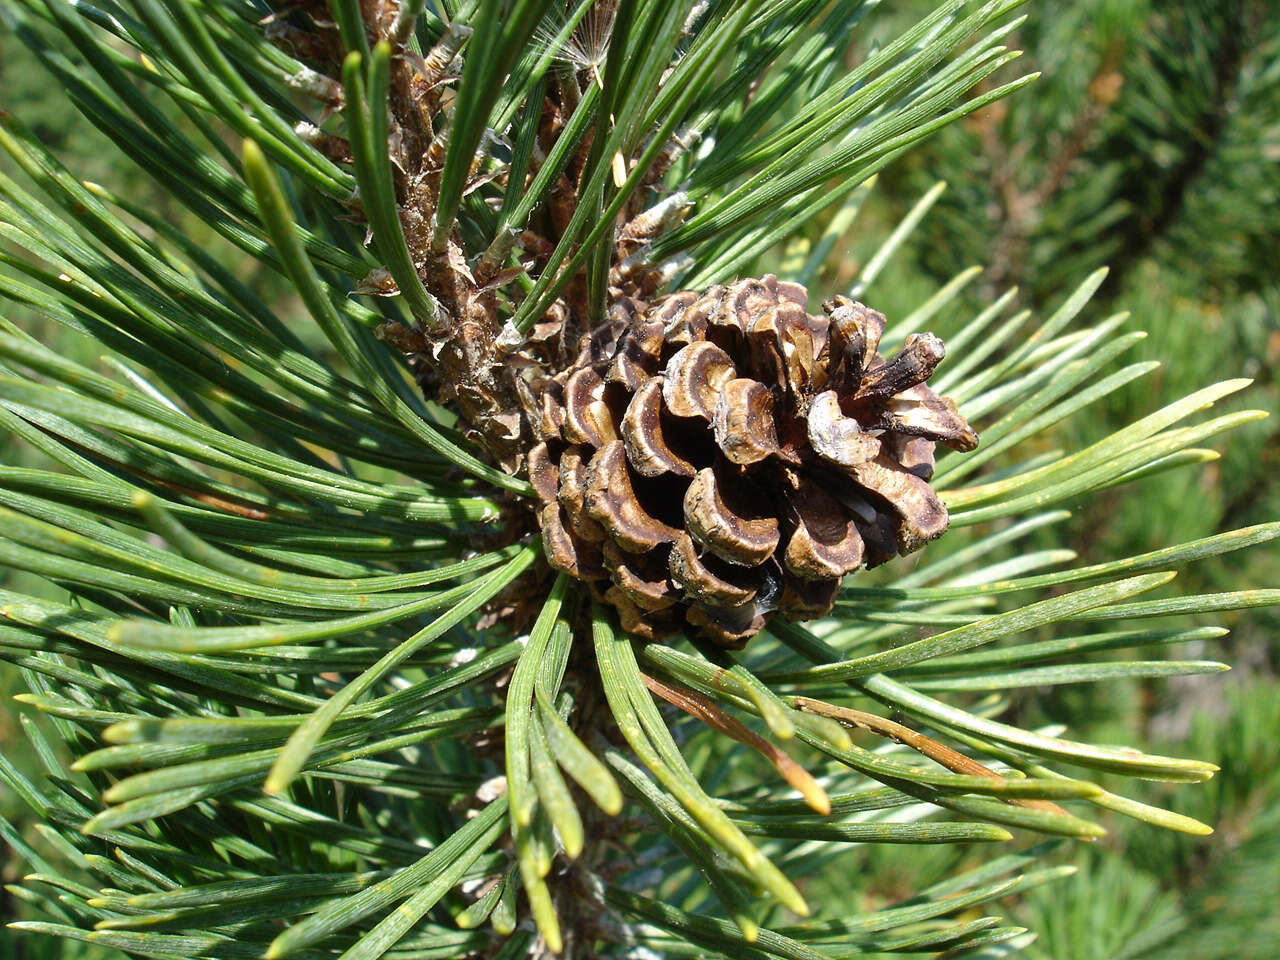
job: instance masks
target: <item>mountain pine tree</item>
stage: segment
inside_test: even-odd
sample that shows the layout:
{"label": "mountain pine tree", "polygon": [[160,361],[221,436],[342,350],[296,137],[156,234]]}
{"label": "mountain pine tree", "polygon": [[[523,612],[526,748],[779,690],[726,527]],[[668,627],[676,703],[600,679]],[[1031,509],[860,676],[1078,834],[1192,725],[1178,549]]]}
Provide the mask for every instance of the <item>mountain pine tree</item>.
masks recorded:
{"label": "mountain pine tree", "polygon": [[[1073,868],[1037,862],[1055,843],[1101,837],[1100,810],[1194,836],[1210,826],[1098,784],[1100,774],[1187,784],[1212,777],[1214,765],[1008,723],[1010,697],[1042,686],[1218,672],[1216,661],[1114,659],[1108,651],[1216,639],[1222,629],[1162,627],[1159,618],[1275,604],[1277,590],[1152,597],[1182,566],[1276,538],[1274,523],[1081,566],[1070,550],[1024,548],[1096,492],[1214,458],[1203,445],[1260,413],[1202,414],[1247,381],[1208,385],[1078,450],[1056,449],[1052,430],[1157,366],[1113,363],[1139,340],[1120,315],[1081,321],[1106,272],[1096,270],[1043,316],[1011,311],[1008,293],[971,317],[957,306],[970,270],[903,315],[877,312],[875,280],[929,201],[884,239],[852,287],[832,288],[827,267],[877,173],[927,135],[1000,99],[1032,79],[986,84],[1008,62],[1015,0],[945,2],[899,33],[885,34],[870,2],[646,2],[499,0],[261,4],[230,0],[3,0],[4,18],[78,110],[186,213],[166,218],[149,199],[77,178],[16,115],[0,116],[0,142],[16,173],[0,178],[1,296],[75,346],[56,349],[9,320],[0,322],[0,420],[38,464],[0,468],[0,558],[38,586],[3,592],[0,656],[21,671],[38,776],[0,756],[0,779],[33,811],[39,842],[1,821],[6,841],[35,872],[11,893],[43,916],[15,927],[154,957],[850,956],[869,953],[1010,952],[1027,934],[983,906],[1063,877]],[[838,859],[852,845],[994,844],[1012,838],[1048,837],[982,858],[972,848],[955,874],[887,904],[853,896]]]}

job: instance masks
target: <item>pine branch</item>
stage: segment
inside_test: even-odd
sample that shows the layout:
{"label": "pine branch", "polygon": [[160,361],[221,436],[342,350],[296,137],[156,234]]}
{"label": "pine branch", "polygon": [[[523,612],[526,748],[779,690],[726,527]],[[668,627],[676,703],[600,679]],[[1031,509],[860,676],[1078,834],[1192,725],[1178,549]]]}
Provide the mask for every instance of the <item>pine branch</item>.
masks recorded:
{"label": "pine branch", "polygon": [[[0,593],[0,655],[23,680],[36,775],[0,756],[0,778],[38,821],[48,855],[0,821],[6,839],[38,872],[17,888],[41,917],[16,928],[143,955],[205,957],[628,956],[640,951],[834,959],[864,952],[953,952],[1020,941],[1025,931],[972,909],[1064,876],[1064,869],[1027,869],[1045,847],[1005,856],[876,910],[819,902],[808,883],[847,845],[1003,843],[1017,830],[1090,840],[1104,833],[1094,808],[1191,835],[1208,829],[1196,819],[1101,787],[1097,773],[1196,784],[1216,766],[1022,727],[986,691],[1220,671],[1216,661],[1110,660],[1104,651],[1219,636],[1219,630],[1109,629],[1110,622],[1274,605],[1276,590],[1150,597],[1182,566],[1274,540],[1274,523],[1081,566],[1072,551],[1023,549],[1079,500],[1213,456],[1202,446],[1261,412],[1204,413],[1247,383],[1210,385],[1069,453],[1048,448],[1052,430],[1155,368],[1098,373],[1137,342],[1114,317],[1084,321],[1104,274],[1094,272],[1043,321],[1011,311],[1011,294],[971,318],[957,305],[971,270],[894,320],[839,294],[810,315],[806,287],[865,196],[865,182],[913,144],[1029,82],[1024,76],[965,98],[1008,63],[1013,2],[949,0],[845,70],[867,3],[587,3],[302,4],[264,11],[236,0],[104,0],[105,7],[5,0],[4,15],[84,115],[236,253],[207,249],[136,199],[84,183],[12,116],[0,128],[18,176],[0,178],[0,233],[12,246],[0,291],[112,355],[98,367],[5,321],[0,332],[0,422],[46,459],[37,467],[0,467],[0,560],[42,584]],[[852,292],[865,297],[942,192],[932,188],[872,255]],[[237,276],[246,263],[267,268],[286,295],[266,299]],[[861,748],[849,727],[888,739]],[[794,234],[785,265],[769,249]],[[926,548],[912,568],[891,561]]]}

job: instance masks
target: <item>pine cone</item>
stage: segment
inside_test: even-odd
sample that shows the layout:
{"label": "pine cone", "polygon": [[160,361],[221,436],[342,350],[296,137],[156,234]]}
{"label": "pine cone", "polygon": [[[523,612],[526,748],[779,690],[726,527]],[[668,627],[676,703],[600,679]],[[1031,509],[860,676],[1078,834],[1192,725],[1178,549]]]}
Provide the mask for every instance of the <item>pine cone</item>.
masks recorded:
{"label": "pine cone", "polygon": [[979,439],[951,402],[923,385],[945,353],[942,342],[931,334],[915,334],[887,361],[877,351],[885,317],[843,296],[824,303],[825,318],[808,314],[805,287],[769,276],[698,292],[677,292],[649,306],[624,298],[613,306],[608,324],[587,339],[569,369],[534,383],[528,401],[537,444],[529,454],[529,473],[540,501],[538,518],[549,563],[588,583],[598,597],[616,606],[625,630],[650,640],[691,625],[723,646],[740,647],[776,610],[795,620],[821,616],[831,609],[844,574],[910,553],[946,531],[948,512],[930,487],[935,442],[970,451]]}

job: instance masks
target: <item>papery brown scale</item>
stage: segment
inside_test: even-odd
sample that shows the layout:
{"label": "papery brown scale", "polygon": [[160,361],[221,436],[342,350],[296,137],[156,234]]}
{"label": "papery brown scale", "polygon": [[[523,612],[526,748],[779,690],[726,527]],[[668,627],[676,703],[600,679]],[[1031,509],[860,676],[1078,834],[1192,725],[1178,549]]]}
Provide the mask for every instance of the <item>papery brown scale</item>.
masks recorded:
{"label": "papery brown scale", "polygon": [[706,468],[699,471],[685,494],[683,506],[685,525],[695,540],[712,553],[725,560],[745,566],[754,566],[764,562],[777,547],[779,536],[778,520],[765,512],[767,500],[749,480],[725,470],[723,476],[714,468]]}
{"label": "papery brown scale", "polygon": [[543,442],[530,449],[527,460],[529,478],[536,494],[544,504],[558,499],[560,467],[558,463],[553,461],[547,444]]}
{"label": "papery brown scale", "polygon": [[959,413],[954,402],[949,398],[941,397],[922,383],[886,400],[882,412],[874,418],[871,427],[934,440],[954,449],[964,452],[976,448],[978,435]]}
{"label": "papery brown scale", "polygon": [[888,398],[917,386],[929,378],[938,364],[945,356],[945,348],[941,340],[933,334],[911,334],[899,352],[892,359],[867,369],[855,398],[864,402],[871,399]]}
{"label": "papery brown scale", "polygon": [[658,372],[664,338],[663,325],[657,321],[647,321],[634,324],[630,336],[624,338],[610,366],[606,379],[610,382],[619,383],[632,393]]}
{"label": "papery brown scale", "polygon": [[597,543],[605,541],[607,536],[602,526],[589,515],[586,506],[588,462],[595,452],[589,447],[567,447],[560,456],[556,497],[568,516],[570,528],[582,540]]}
{"label": "papery brown scale", "polygon": [[647,640],[656,640],[679,633],[681,622],[672,612],[674,608],[661,611],[650,611],[639,607],[618,585],[612,585],[601,594],[601,599],[615,608],[619,618],[619,623],[625,633]]}
{"label": "papery brown scale", "polygon": [[897,518],[887,509],[872,510],[869,516],[855,514],[854,521],[864,546],[864,568],[871,569],[897,558],[899,554],[899,543],[897,539]]}
{"label": "papery brown scale", "polygon": [[887,432],[881,436],[881,443],[892,459],[898,462],[907,471],[926,481],[931,479],[936,465],[935,456],[935,442],[924,437],[892,432]]}
{"label": "papery brown scale", "polygon": [[851,475],[858,484],[887,501],[897,518],[898,552],[903,555],[912,552],[943,533],[948,525],[947,511],[928,483],[883,454],[876,459],[851,467]]}
{"label": "papery brown scale", "polygon": [[724,309],[716,315],[723,325],[732,325],[744,333],[757,316],[778,304],[776,277],[772,283],[756,279],[741,280],[730,286],[725,296]]}
{"label": "papery brown scale", "polygon": [[823,580],[799,580],[788,577],[785,581],[778,607],[779,611],[791,620],[804,620],[820,618],[827,615],[833,608],[840,589],[840,581],[835,579]]}
{"label": "papery brown scale", "polygon": [[863,543],[855,522],[854,514],[813,480],[794,471],[788,471],[788,479],[793,496],[790,503],[792,509],[791,528],[782,556],[784,568],[795,577],[806,581],[839,579],[862,564],[863,556]]}
{"label": "papery brown scale", "polygon": [[670,579],[692,600],[720,606],[737,606],[753,600],[756,594],[756,587],[748,570],[733,567],[713,557],[703,556],[689,533],[683,533],[677,538],[669,556],[668,567]]}
{"label": "papery brown scale", "polygon": [[727,382],[723,387],[717,400],[713,421],[715,442],[729,462],[744,466],[759,463],[778,451],[778,443],[772,415],[773,397],[769,389],[759,382],[749,378],[737,378]]}
{"label": "papery brown scale", "polygon": [[544,553],[551,566],[584,581],[602,580],[607,578],[598,546],[574,536],[567,527],[563,509],[558,502],[542,505],[538,513],[539,524],[541,528]]}
{"label": "papery brown scale", "polygon": [[610,572],[610,580],[641,609],[651,611],[665,610],[673,606],[680,598],[680,593],[668,578],[668,565],[662,551],[654,551],[644,554],[628,553],[612,542],[606,542],[602,551],[604,565]]}
{"label": "papery brown scale", "polygon": [[807,437],[814,451],[826,460],[844,467],[849,467],[871,460],[881,452],[881,442],[877,437],[865,431],[855,419],[844,416],[840,408],[838,397],[834,391],[827,391],[815,397],[809,408],[807,422]]}
{"label": "papery brown scale", "polygon": [[614,441],[597,452],[588,465],[586,473],[586,512],[605,528],[610,537],[625,549],[635,552],[649,550],[674,541],[679,531],[655,517],[640,503],[633,486],[622,441]]}
{"label": "papery brown scale", "polygon": [[797,282],[776,280],[776,291],[779,302],[791,302],[807,309],[809,298],[809,294],[805,286]]}
{"label": "papery brown scale", "polygon": [[721,646],[732,649],[742,648],[748,640],[762,629],[767,621],[767,614],[760,612],[752,603],[735,608],[718,608],[707,606],[692,606],[686,616],[690,624]]}
{"label": "papery brown scale", "polygon": [[699,295],[692,291],[684,291],[663,298],[649,314],[653,321],[661,325],[664,338],[668,338],[675,325],[681,320],[687,309],[699,300]]}
{"label": "papery brown scale", "polygon": [[710,422],[714,414],[716,401],[721,388],[734,376],[735,370],[729,355],[719,347],[707,341],[699,341],[683,348],[673,356],[664,369],[663,395],[665,406],[672,414],[682,417],[697,417]]}
{"label": "papery brown scale", "polygon": [[886,323],[884,315],[846,297],[837,297],[824,303],[823,307],[829,318],[827,358],[829,377],[832,386],[842,398],[853,396],[861,384],[863,374],[869,363],[876,355]]}
{"label": "papery brown scale", "polygon": [[715,316],[721,308],[723,297],[722,289],[714,288],[705,295],[696,298],[674,319],[665,325],[665,337],[664,358],[668,357],[682,347],[700,341],[705,337],[711,317]]}
{"label": "papery brown scale", "polygon": [[565,422],[562,429],[565,439],[578,445],[584,443],[599,448],[618,438],[608,406],[604,401],[605,383],[596,371],[588,367],[578,371],[569,377],[564,389]]}
{"label": "papery brown scale", "polygon": [[696,471],[694,465],[673,450],[667,438],[663,422],[662,377],[654,377],[639,388],[633,396],[622,419],[621,430],[628,460],[634,470],[643,476],[654,477],[669,474],[692,478]]}
{"label": "papery brown scale", "polygon": [[561,438],[565,420],[565,408],[563,402],[563,386],[550,378],[543,378],[535,385],[540,388],[538,417],[534,425],[534,434],[544,440],[557,440]]}

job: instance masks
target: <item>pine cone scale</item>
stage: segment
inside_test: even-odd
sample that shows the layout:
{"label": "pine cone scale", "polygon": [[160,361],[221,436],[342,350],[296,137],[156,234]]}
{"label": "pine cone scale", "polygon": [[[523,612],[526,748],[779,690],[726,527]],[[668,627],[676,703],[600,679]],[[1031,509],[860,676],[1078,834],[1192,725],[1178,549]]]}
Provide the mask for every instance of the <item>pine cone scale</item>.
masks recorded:
{"label": "pine cone scale", "polygon": [[948,517],[946,509],[927,482],[906,470],[886,456],[881,455],[872,460],[853,467],[850,472],[856,482],[865,489],[877,494],[890,504],[899,518],[898,535],[901,542],[900,552],[904,554],[912,552],[943,533],[947,529]]}
{"label": "pine cone scale", "polygon": [[592,542],[604,542],[607,537],[605,530],[589,513],[586,507],[587,487],[587,472],[593,453],[589,448],[576,446],[564,449],[560,459],[559,484],[556,497],[570,519],[570,527],[577,536]]}
{"label": "pine cone scale", "polygon": [[727,353],[710,341],[700,341],[681,348],[669,361],[664,369],[663,398],[666,409],[676,416],[688,418],[696,417],[710,423],[714,416],[716,404],[721,388],[734,377],[736,371]]}
{"label": "pine cone scale", "polygon": [[769,389],[758,381],[748,378],[735,378],[724,385],[717,400],[714,418],[714,435],[716,443],[727,459],[740,466],[748,466],[757,463],[778,452],[778,442],[772,413],[773,397]]}
{"label": "pine cone scale", "polygon": [[840,578],[859,567],[863,560],[863,542],[853,517],[839,502],[824,491],[817,483],[788,471],[796,514],[796,525],[788,540],[783,559],[784,567],[797,578],[808,581]]}
{"label": "pine cone scale", "polygon": [[653,516],[642,506],[636,494],[622,441],[615,441],[598,450],[586,468],[586,510],[623,549],[637,553],[651,550],[674,541],[679,531]]}
{"label": "pine cone scale", "polygon": [[692,478],[696,472],[694,465],[674,451],[666,438],[663,423],[662,389],[664,381],[661,376],[655,376],[637,389],[628,406],[620,427],[628,461],[636,472],[646,477],[655,477],[667,474]]}
{"label": "pine cone scale", "polygon": [[[744,566],[758,566],[774,553],[779,541],[779,526],[776,519],[762,514],[747,504],[748,500],[760,501],[764,499],[744,477],[734,477],[731,485],[722,483],[713,467],[698,472],[685,494],[683,506],[686,529],[702,547],[724,560]],[[733,486],[736,495],[730,496],[728,486]]]}
{"label": "pine cone scale", "polygon": [[840,408],[837,394],[833,391],[825,391],[816,397],[810,407],[807,422],[807,437],[814,450],[826,460],[842,467],[851,468],[874,458],[881,452],[881,442],[877,437],[865,431],[856,419],[844,415]]}
{"label": "pine cone scale", "polygon": [[598,449],[617,438],[613,421],[604,398],[606,383],[592,368],[585,368],[574,373],[565,385],[564,418],[563,435],[566,440],[575,444],[589,444]]}
{"label": "pine cone scale", "polygon": [[724,566],[719,573],[712,569],[707,559],[701,556],[691,536],[683,532],[673,547],[669,561],[670,580],[691,600],[718,606],[735,607],[746,603],[756,598],[758,577],[751,576],[753,572],[745,569],[731,570]]}

